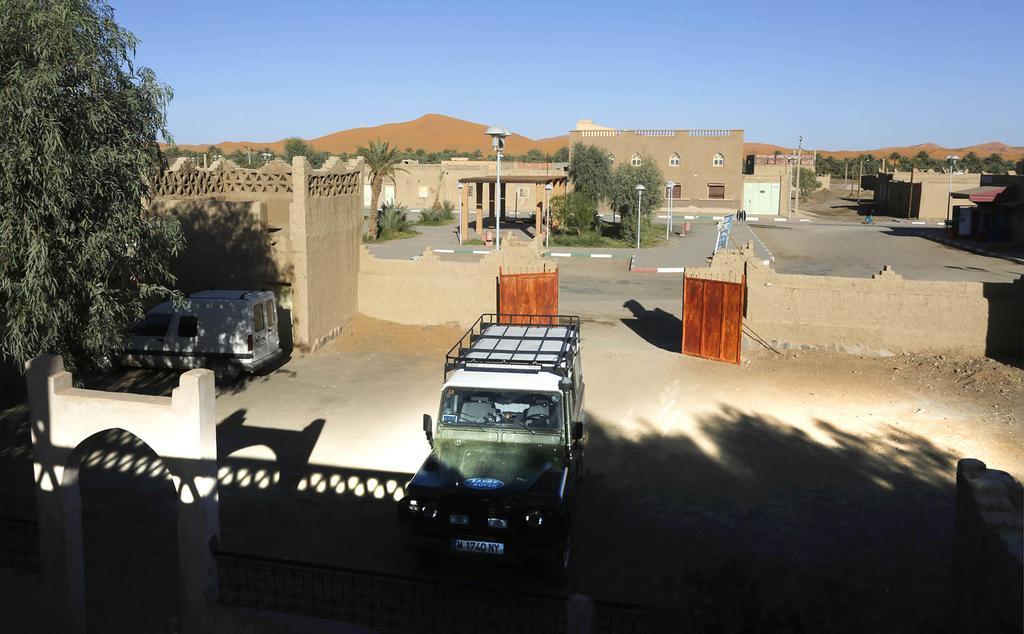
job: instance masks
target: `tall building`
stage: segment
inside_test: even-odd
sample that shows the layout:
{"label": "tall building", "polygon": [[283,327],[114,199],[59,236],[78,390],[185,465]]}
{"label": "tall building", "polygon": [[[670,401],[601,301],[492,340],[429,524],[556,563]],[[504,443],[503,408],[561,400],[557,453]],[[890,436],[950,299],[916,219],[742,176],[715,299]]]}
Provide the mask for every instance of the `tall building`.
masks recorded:
{"label": "tall building", "polygon": [[705,209],[737,209],[742,206],[744,153],[743,148],[743,129],[650,129],[622,130],[596,125],[590,120],[579,120],[574,130],[569,131],[570,145],[580,143],[597,146],[607,151],[614,165],[622,163],[640,165],[646,161],[654,161],[667,181],[677,183],[672,194],[674,207],[684,208],[690,206]]}

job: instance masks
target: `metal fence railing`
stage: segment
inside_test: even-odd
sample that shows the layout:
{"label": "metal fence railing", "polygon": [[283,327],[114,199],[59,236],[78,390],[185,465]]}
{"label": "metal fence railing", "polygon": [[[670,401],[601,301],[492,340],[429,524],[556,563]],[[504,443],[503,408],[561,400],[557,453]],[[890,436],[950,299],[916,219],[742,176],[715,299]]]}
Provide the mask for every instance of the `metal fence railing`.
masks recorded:
{"label": "metal fence railing", "polygon": [[217,552],[221,603],[225,604],[295,613],[365,625],[381,631],[406,632],[461,632],[560,633],[566,631],[566,596],[533,594],[432,580],[231,553]]}
{"label": "metal fence railing", "polygon": [[0,518],[0,567],[29,571],[39,571],[39,549],[38,526],[34,521]]}

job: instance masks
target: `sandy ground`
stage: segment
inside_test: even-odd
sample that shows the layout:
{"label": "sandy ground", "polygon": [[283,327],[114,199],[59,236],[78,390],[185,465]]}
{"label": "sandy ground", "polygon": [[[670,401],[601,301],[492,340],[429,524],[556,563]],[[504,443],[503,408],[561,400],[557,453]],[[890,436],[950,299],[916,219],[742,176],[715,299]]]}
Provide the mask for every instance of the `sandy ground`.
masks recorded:
{"label": "sandy ground", "polygon": [[[1024,461],[1020,415],[1024,410],[1024,371],[992,360],[918,356],[878,359],[836,354],[751,352],[738,367],[678,355],[677,281],[566,264],[562,275],[564,310],[582,313],[587,408],[591,418],[590,472],[577,501],[572,570],[565,591],[613,600],[675,606],[693,631],[740,631],[736,613],[754,614],[757,623],[798,622],[804,631],[940,631],[950,566],[955,460],[971,456],[1022,478]],[[394,500],[428,452],[419,417],[436,409],[444,353],[462,332],[452,327],[410,327],[359,317],[330,346],[218,394],[222,544],[231,550],[531,591],[543,591],[532,568],[453,565],[425,570],[397,546]],[[173,570],[138,563],[173,560],[174,548],[165,530],[168,507],[144,501],[153,493],[100,473],[84,474],[83,489],[91,612],[97,623],[118,622],[114,607],[144,603],[153,592],[165,594]],[[0,417],[0,507],[18,516],[34,515],[23,408],[15,407]],[[166,394],[175,376],[131,371],[102,384]],[[0,575],[8,598],[32,587]],[[157,497],[169,486],[156,478]]]}

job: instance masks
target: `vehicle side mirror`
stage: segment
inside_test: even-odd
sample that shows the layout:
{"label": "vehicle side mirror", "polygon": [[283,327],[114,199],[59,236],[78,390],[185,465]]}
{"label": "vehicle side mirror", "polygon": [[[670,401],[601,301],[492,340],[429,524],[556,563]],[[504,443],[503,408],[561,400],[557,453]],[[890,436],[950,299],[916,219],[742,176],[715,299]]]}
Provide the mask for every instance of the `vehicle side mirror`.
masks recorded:
{"label": "vehicle side mirror", "polygon": [[432,417],[428,414],[423,414],[423,430],[425,434],[427,440],[430,445],[433,446],[433,424]]}
{"label": "vehicle side mirror", "polygon": [[579,421],[572,423],[571,434],[571,440],[576,441],[583,439],[583,423]]}

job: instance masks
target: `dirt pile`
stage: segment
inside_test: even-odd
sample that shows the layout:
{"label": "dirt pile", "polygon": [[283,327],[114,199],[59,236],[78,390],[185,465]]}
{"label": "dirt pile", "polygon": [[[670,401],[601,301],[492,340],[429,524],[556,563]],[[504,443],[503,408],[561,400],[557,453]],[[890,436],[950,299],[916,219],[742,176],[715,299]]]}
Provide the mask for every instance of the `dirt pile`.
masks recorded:
{"label": "dirt pile", "polygon": [[341,334],[325,347],[323,351],[341,354],[348,353],[377,353],[398,354],[436,358],[443,360],[443,356],[466,331],[458,326],[411,326],[375,319],[358,313],[344,328]]}

